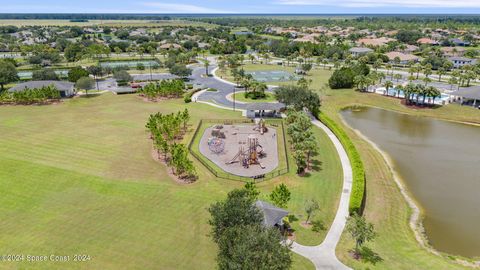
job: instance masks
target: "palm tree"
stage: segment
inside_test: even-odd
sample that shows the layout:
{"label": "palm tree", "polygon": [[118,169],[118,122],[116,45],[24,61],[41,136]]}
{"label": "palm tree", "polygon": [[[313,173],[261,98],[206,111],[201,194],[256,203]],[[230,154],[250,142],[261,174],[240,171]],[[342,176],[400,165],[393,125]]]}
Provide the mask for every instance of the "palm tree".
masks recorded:
{"label": "palm tree", "polygon": [[409,105],[410,103],[412,94],[415,92],[416,88],[415,84],[411,83],[408,83],[404,88],[404,94],[406,102],[406,105]]}
{"label": "palm tree", "polygon": [[384,85],[384,86],[386,89],[385,93],[383,94],[388,95],[388,93],[389,89],[393,87],[393,82],[391,81],[386,81]]}
{"label": "palm tree", "polygon": [[209,70],[208,72],[210,62],[208,62],[210,61],[206,59],[205,58],[204,63],[205,68],[206,76],[209,76]]}
{"label": "palm tree", "polygon": [[446,74],[446,71],[444,67],[439,67],[437,72],[438,76],[438,82],[442,81],[441,80],[441,77]]}
{"label": "palm tree", "polygon": [[394,76],[393,76],[397,83],[402,77],[402,75],[397,73],[398,74],[394,74]]}
{"label": "palm tree", "polygon": [[420,95],[424,95],[425,93],[425,88],[427,87],[423,86],[425,85],[420,84],[416,85],[415,89],[414,94],[416,94],[416,105],[420,104],[419,103],[419,101]]}
{"label": "palm tree", "polygon": [[[442,95],[441,94],[440,91],[436,88],[432,86],[428,86],[427,88],[426,86],[425,93],[426,95],[432,98],[432,106],[434,103],[434,99]],[[423,103],[425,104],[425,96],[424,94],[424,99]]]}
{"label": "palm tree", "polygon": [[364,91],[365,87],[368,83],[368,80],[366,76],[362,75],[358,75],[354,77],[354,83],[359,90]]}
{"label": "palm tree", "polygon": [[396,94],[397,98],[400,98],[400,91],[404,89],[403,85],[399,84],[401,85],[397,85],[395,88],[396,90]]}

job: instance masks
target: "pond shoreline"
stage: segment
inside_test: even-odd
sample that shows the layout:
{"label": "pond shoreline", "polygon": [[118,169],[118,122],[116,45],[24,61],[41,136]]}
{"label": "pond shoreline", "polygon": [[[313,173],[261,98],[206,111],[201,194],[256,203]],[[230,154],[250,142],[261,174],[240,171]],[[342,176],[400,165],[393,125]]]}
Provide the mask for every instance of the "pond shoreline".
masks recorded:
{"label": "pond shoreline", "polygon": [[[356,109],[367,108],[373,108],[402,114],[412,116],[420,116],[408,113],[400,111],[386,109],[376,106],[360,105],[356,104],[344,107],[339,112],[342,123],[356,134],[361,139],[365,141],[375,150],[380,154],[387,165],[388,169],[392,175],[393,179],[412,212],[409,219],[409,225],[413,232],[418,243],[426,250],[433,254],[453,261],[464,266],[476,268],[480,267],[480,260],[476,261],[470,258],[459,255],[455,255],[437,250],[436,248],[431,245],[423,224],[424,214],[424,210],[421,205],[410,192],[405,182],[400,173],[396,171],[392,157],[386,152],[382,150],[379,146],[360,131],[349,125],[341,113],[348,110],[353,111]],[[463,124],[475,126],[480,126],[480,124],[474,123],[466,123],[461,121],[451,120],[446,120],[439,118],[424,116],[420,117],[426,117],[432,119]]]}

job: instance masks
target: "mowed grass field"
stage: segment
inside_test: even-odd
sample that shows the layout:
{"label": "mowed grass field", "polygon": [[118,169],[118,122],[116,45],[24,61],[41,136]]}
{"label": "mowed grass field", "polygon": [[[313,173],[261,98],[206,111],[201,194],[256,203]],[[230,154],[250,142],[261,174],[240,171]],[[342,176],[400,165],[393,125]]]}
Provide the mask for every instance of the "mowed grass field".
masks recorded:
{"label": "mowed grass field", "polygon": [[[187,143],[193,134],[193,130],[200,118],[240,118],[239,114],[196,103],[186,104],[181,100],[176,100],[148,103],[133,95],[117,96],[107,93],[96,97],[71,99],[59,104],[43,106],[4,106],[0,108],[0,254],[47,255],[68,255],[72,261],[75,254],[88,254],[92,260],[85,262],[26,262],[0,262],[1,269],[215,269],[216,246],[209,237],[208,213],[206,209],[213,202],[224,198],[231,189],[241,187],[242,183],[215,178],[195,159],[199,175],[198,182],[189,185],[179,184],[168,176],[166,167],[152,159],[152,146],[144,126],[149,113],[159,112],[169,113],[188,108],[192,116],[189,133],[183,139]],[[266,198],[269,191],[282,182],[287,184],[293,194],[287,209],[298,215],[304,215],[304,201],[313,198],[319,199],[322,210],[318,216],[328,225],[332,222],[341,190],[342,178],[338,157],[326,135],[317,128],[316,132],[321,153],[318,158],[319,170],[304,178],[297,177],[293,173],[261,184],[262,198]],[[324,234],[298,229],[300,242],[321,242]],[[294,254],[294,269],[313,269],[313,264],[301,257]]]}
{"label": "mowed grass field", "polygon": [[[393,179],[392,172],[381,154],[372,146],[361,138],[342,121],[339,111],[350,106],[370,106],[423,117],[431,117],[449,121],[457,121],[475,124],[480,124],[480,112],[470,107],[453,104],[433,109],[414,109],[404,106],[399,99],[370,93],[363,93],[350,89],[332,90],[325,86],[332,71],[317,67],[312,70],[307,78],[312,79],[311,88],[318,92],[322,98],[322,105],[321,110],[345,129],[359,151],[366,170],[366,207],[364,213],[368,221],[373,223],[378,234],[374,241],[366,245],[382,259],[375,264],[370,262],[354,260],[348,252],[356,245],[345,231],[337,249],[337,255],[340,260],[354,269],[403,269],[407,270],[416,269],[472,269],[453,262],[456,258],[447,256],[441,257],[429,252],[418,243],[408,223],[411,211]],[[245,70],[268,70],[265,65],[257,64],[244,64]],[[267,65],[272,69],[284,69],[284,67],[273,65]]]}

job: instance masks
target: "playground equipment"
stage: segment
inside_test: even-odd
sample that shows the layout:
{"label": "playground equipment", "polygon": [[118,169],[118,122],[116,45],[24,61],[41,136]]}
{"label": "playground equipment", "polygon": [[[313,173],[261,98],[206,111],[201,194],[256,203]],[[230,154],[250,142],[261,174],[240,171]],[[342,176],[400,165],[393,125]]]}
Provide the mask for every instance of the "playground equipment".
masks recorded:
{"label": "playground equipment", "polygon": [[222,127],[224,126],[218,125],[216,126],[215,126],[211,133],[212,136],[218,138],[225,139],[226,137],[225,133],[222,131],[220,130],[224,128]]}
{"label": "playground equipment", "polygon": [[225,148],[225,141],[222,139],[217,137],[213,137],[208,139],[208,146],[210,150],[211,151],[216,154],[219,154],[223,152]]}
{"label": "playground equipment", "polygon": [[266,124],[264,120],[265,119],[260,119],[258,120],[257,118],[254,129],[253,130],[255,131],[259,131],[261,135],[262,135],[268,131],[268,127],[267,129]]}
{"label": "playground equipment", "polygon": [[250,165],[259,165],[262,169],[266,168],[260,163],[259,159],[265,157],[266,153],[264,152],[263,148],[258,142],[258,138],[253,135],[248,135],[247,148],[246,151],[241,143],[239,150],[232,160],[226,163],[227,165],[235,163],[240,162],[244,168],[249,168]]}

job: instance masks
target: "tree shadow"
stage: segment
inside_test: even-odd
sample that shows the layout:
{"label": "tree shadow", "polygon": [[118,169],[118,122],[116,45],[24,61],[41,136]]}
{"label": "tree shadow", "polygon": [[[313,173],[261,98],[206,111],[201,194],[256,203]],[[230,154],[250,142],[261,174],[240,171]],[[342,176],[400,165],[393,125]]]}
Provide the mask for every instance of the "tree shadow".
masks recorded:
{"label": "tree shadow", "polygon": [[81,98],[93,98],[98,97],[102,95],[102,93],[89,93],[88,95],[84,95],[78,96]]}
{"label": "tree shadow", "polygon": [[383,261],[383,258],[380,257],[378,253],[374,252],[373,250],[365,246],[360,249],[360,254],[359,254],[362,261],[376,265],[376,263]]}
{"label": "tree shadow", "polygon": [[311,167],[313,171],[319,171],[323,170],[322,168],[323,162],[315,159],[316,160],[312,160],[312,165]]}

